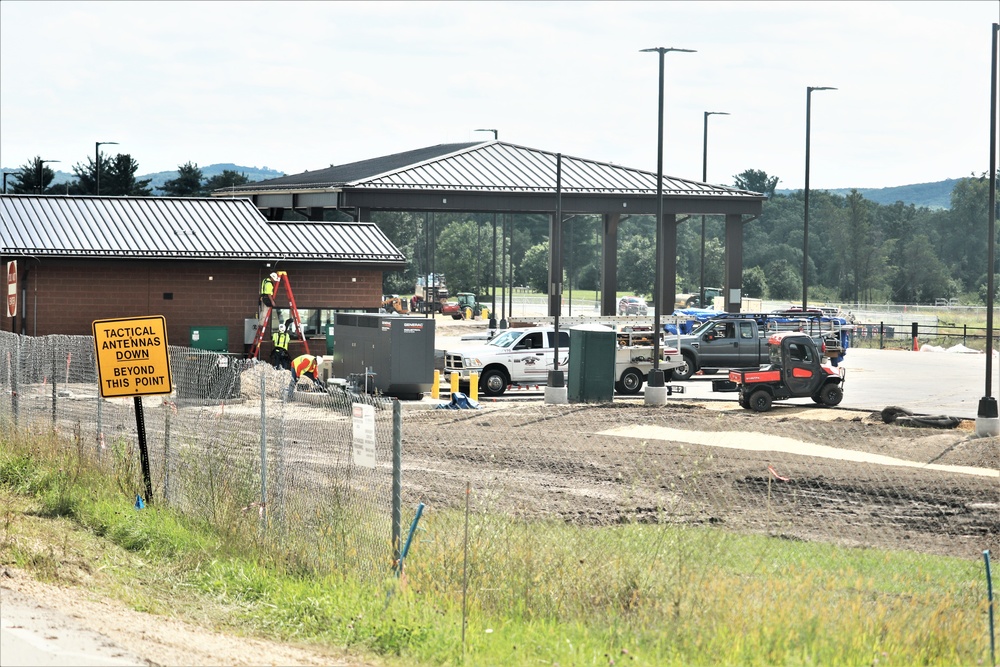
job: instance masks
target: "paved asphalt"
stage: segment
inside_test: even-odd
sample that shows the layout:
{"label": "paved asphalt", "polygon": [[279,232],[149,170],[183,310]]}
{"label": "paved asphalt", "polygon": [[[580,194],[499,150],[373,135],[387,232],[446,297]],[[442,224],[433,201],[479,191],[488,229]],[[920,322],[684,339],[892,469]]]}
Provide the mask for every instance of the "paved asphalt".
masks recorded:
{"label": "paved asphalt", "polygon": [[[986,357],[984,353],[923,352],[851,348],[840,366],[845,369],[844,399],[840,407],[875,411],[891,405],[908,408],[916,414],[953,416],[968,419],[976,419],[980,399],[986,395]],[[712,392],[711,379],[725,377],[721,374],[713,376],[696,376],[687,382],[677,383],[685,386],[684,399],[736,400],[735,394]],[[991,395],[997,397],[1000,384],[997,380],[1000,363],[994,355],[992,372],[993,376]],[[793,404],[813,404],[809,398],[786,401]]]}

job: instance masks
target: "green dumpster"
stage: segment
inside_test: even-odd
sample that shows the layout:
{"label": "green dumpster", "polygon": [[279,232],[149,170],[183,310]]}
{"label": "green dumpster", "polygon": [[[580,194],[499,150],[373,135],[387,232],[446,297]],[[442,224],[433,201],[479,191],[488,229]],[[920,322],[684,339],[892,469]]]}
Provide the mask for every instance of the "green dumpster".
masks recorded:
{"label": "green dumpster", "polygon": [[228,352],[228,327],[224,326],[192,326],[190,329],[190,347],[194,349],[225,353]]}
{"label": "green dumpster", "polygon": [[570,403],[611,402],[614,394],[616,337],[615,331],[609,327],[594,324],[573,327],[570,333],[567,392],[567,398]]}

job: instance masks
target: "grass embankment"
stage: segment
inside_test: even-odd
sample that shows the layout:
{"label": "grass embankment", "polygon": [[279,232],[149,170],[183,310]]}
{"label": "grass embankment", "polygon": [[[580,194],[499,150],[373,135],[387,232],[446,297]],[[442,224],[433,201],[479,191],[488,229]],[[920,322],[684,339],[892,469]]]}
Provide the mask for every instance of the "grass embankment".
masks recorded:
{"label": "grass embankment", "polygon": [[586,529],[553,522],[519,523],[506,516],[476,516],[470,519],[466,645],[462,646],[462,602],[465,517],[459,512],[427,513],[403,579],[359,577],[336,562],[316,565],[325,535],[303,535],[276,545],[261,532],[255,514],[222,526],[184,516],[165,506],[134,510],[134,465],[121,461],[99,465],[79,447],[47,435],[0,435],[0,498],[3,508],[0,561],[31,570],[40,578],[69,584],[85,578],[90,588],[121,598],[139,610],[213,620],[243,634],[336,646],[392,664],[423,665],[718,665],[973,665],[988,662],[984,595],[976,583],[976,564],[959,560],[733,535],[711,528],[638,524]]}

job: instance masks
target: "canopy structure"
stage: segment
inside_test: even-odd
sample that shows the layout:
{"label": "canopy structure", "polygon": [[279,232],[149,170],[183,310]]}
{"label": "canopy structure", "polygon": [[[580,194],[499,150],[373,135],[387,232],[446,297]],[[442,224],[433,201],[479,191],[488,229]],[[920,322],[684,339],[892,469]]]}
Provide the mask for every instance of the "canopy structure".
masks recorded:
{"label": "canopy structure", "polygon": [[[602,314],[614,314],[616,304],[617,229],[623,215],[657,215],[657,175],[652,172],[540,150],[494,140],[478,143],[443,144],[216,191],[214,197],[248,197],[269,219],[280,220],[289,209],[314,221],[323,220],[326,210],[342,211],[357,220],[370,221],[372,211],[500,213],[540,213],[550,215],[551,238],[560,238],[563,221],[555,219],[557,209],[563,215],[603,215]],[[663,277],[660,293],[659,312],[671,312],[676,288],[676,247],[678,215],[724,215],[726,220],[725,243],[726,310],[739,311],[742,273],[742,224],[761,215],[764,194],[666,176],[662,177],[663,217],[660,224]],[[559,275],[556,268],[561,259],[550,252],[550,275]],[[550,314],[559,307],[559,294],[549,294]]]}

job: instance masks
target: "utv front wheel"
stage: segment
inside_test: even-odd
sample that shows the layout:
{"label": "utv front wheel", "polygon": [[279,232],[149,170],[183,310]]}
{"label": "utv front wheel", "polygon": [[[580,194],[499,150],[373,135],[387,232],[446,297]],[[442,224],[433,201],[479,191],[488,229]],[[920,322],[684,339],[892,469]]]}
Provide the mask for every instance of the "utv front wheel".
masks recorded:
{"label": "utv front wheel", "polygon": [[820,397],[823,405],[830,407],[835,407],[841,403],[843,396],[843,391],[839,385],[829,384],[822,388],[820,392]]}

